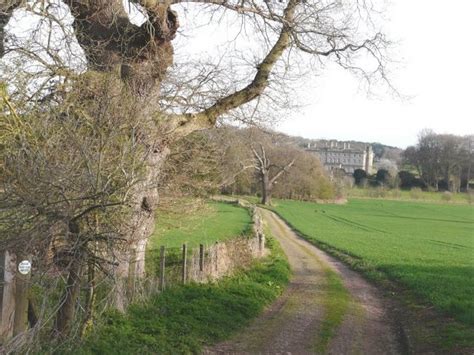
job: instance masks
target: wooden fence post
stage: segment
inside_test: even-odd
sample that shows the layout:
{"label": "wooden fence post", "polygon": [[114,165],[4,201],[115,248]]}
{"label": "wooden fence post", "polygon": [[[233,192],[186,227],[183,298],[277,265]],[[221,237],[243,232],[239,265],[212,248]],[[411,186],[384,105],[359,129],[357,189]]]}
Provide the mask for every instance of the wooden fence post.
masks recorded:
{"label": "wooden fence post", "polygon": [[184,284],[186,283],[187,275],[187,245],[185,244],[183,244],[182,257],[182,283]]}
{"label": "wooden fence post", "polygon": [[[29,297],[29,293],[31,270],[31,257],[21,252],[20,251],[17,255],[16,281],[15,300],[15,313],[14,318],[13,337],[24,332],[28,329],[28,313]],[[20,270],[19,265],[24,262],[30,265],[30,269]]]}
{"label": "wooden fence post", "polygon": [[204,245],[202,244],[200,244],[199,249],[199,266],[201,273],[204,269]]}
{"label": "wooden fence post", "polygon": [[161,246],[160,249],[160,264],[159,283],[159,289],[160,291],[164,291],[165,287],[165,246]]}

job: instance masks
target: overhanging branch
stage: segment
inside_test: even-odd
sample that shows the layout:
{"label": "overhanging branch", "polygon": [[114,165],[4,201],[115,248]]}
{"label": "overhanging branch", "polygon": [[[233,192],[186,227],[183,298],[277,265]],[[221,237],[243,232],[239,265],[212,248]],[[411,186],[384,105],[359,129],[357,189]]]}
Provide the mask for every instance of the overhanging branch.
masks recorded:
{"label": "overhanging branch", "polygon": [[296,159],[293,159],[291,162],[282,168],[281,169],[270,181],[270,184],[274,184],[277,179],[285,172],[289,170],[294,163],[295,163]]}
{"label": "overhanging branch", "polygon": [[253,100],[262,94],[269,83],[269,77],[275,65],[280,58],[291,43],[291,25],[294,19],[296,7],[301,0],[290,0],[283,13],[284,22],[278,39],[262,61],[257,67],[257,71],[251,83],[242,89],[220,99],[208,108],[200,112],[178,115],[172,115],[168,116],[169,120],[177,135],[182,136],[186,135],[196,130],[213,127],[218,117],[236,108]]}

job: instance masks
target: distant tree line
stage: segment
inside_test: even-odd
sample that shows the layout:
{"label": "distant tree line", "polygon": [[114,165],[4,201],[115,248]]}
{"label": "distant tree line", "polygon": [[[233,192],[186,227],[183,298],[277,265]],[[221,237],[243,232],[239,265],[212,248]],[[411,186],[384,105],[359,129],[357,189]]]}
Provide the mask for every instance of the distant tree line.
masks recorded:
{"label": "distant tree line", "polygon": [[409,147],[403,152],[404,163],[411,169],[404,173],[404,185],[417,184],[424,188],[457,192],[468,189],[471,176],[471,170],[474,159],[474,135],[458,136],[450,134],[437,134],[430,130],[423,130],[419,136],[418,143],[414,146]]}
{"label": "distant tree line", "polygon": [[402,154],[402,169],[398,172],[394,169],[380,168],[376,174],[368,175],[363,169],[357,169],[353,175],[355,184],[359,186],[387,187],[404,189],[419,188],[430,190],[458,192],[468,190],[472,167],[474,162],[474,135],[460,136],[449,134],[437,134],[430,130],[423,130],[420,134],[416,145],[408,147]]}

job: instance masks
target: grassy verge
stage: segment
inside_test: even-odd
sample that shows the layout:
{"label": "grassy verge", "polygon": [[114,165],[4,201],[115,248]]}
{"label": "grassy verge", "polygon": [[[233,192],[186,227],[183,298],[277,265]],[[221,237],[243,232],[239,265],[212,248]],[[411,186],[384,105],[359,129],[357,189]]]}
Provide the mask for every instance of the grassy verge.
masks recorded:
{"label": "grassy verge", "polygon": [[341,278],[338,274],[328,267],[325,267],[326,291],[322,302],[326,313],[322,323],[318,339],[315,347],[316,353],[325,353],[330,342],[339,326],[341,325],[348,310],[351,298],[349,292],[344,286]]}
{"label": "grassy verge", "polygon": [[[473,244],[473,208],[468,206],[452,206],[423,203],[367,200],[351,201],[345,206],[331,205],[322,205],[292,201],[278,201],[274,210],[304,237],[345,262],[381,285],[387,291],[398,297],[411,313],[404,321],[411,322],[411,336],[421,343],[431,343],[443,349],[462,349],[474,347],[473,316],[473,260],[472,256]],[[453,321],[452,316],[458,319]]]}
{"label": "grassy verge", "polygon": [[172,288],[154,297],[147,304],[131,306],[127,314],[109,313],[102,320],[96,331],[84,343],[76,353],[85,354],[147,354],[151,353],[172,354],[198,353],[206,345],[210,345],[227,338],[233,333],[245,326],[282,292],[289,279],[290,272],[288,263],[281,250],[272,238],[268,238],[267,246],[271,249],[271,255],[258,262],[249,270],[237,272],[234,276],[223,279],[217,283],[204,285],[193,284]]}

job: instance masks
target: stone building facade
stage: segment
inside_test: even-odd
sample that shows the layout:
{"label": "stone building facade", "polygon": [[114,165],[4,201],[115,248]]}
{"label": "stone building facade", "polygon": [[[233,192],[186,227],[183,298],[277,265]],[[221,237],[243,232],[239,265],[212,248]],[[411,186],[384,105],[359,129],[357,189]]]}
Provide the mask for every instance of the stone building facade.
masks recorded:
{"label": "stone building facade", "polygon": [[362,169],[368,174],[372,174],[373,170],[374,154],[371,146],[366,144],[365,148],[355,147],[351,147],[351,142],[325,141],[313,143],[308,143],[306,151],[318,155],[321,162],[328,171],[332,171],[336,169],[343,169],[348,174],[352,174],[357,169]]}

